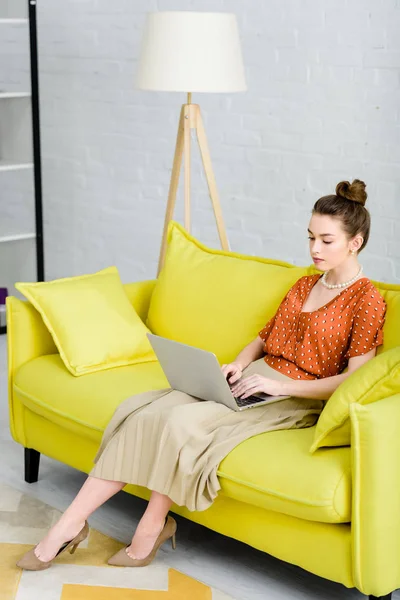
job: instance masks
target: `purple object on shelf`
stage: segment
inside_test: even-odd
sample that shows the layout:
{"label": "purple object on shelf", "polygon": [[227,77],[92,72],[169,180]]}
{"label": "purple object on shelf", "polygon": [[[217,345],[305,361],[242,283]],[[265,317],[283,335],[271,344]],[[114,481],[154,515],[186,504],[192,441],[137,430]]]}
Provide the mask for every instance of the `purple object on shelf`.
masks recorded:
{"label": "purple object on shelf", "polygon": [[8,292],[7,288],[1,288],[0,286],[0,305],[4,305],[6,301],[6,297],[8,296]]}

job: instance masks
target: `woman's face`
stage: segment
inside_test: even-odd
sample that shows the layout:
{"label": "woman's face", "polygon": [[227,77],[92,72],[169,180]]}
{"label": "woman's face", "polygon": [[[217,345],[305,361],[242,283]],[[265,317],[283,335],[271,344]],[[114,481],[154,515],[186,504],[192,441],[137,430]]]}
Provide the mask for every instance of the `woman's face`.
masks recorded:
{"label": "woman's face", "polygon": [[308,227],[310,254],[317,268],[322,271],[326,271],[337,267],[347,260],[351,255],[349,250],[357,250],[360,246],[360,241],[361,237],[357,236],[351,240],[348,239],[347,235],[343,229],[341,220],[327,215],[314,214],[311,219]]}

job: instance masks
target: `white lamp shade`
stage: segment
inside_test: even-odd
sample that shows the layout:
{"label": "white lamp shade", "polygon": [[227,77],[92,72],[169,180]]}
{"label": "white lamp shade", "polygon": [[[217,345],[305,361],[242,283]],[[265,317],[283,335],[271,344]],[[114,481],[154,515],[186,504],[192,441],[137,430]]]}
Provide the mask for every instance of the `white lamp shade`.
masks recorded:
{"label": "white lamp shade", "polygon": [[186,92],[238,92],[247,90],[245,78],[236,15],[228,13],[182,12],[157,12],[148,14],[143,37],[137,79],[137,87],[144,90]]}

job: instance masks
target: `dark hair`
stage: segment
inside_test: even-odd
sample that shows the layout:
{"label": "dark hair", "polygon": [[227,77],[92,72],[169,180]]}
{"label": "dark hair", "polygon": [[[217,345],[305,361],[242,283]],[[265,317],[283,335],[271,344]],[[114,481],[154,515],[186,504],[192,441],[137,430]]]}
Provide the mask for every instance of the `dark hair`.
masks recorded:
{"label": "dark hair", "polygon": [[320,198],[313,207],[312,214],[329,215],[341,220],[344,229],[349,238],[352,238],[359,234],[363,237],[363,243],[359,250],[359,252],[365,247],[368,241],[370,232],[370,213],[365,207],[367,196],[365,189],[367,185],[362,181],[356,178],[350,185],[350,181],[342,181],[336,185],[336,195],[328,195]]}

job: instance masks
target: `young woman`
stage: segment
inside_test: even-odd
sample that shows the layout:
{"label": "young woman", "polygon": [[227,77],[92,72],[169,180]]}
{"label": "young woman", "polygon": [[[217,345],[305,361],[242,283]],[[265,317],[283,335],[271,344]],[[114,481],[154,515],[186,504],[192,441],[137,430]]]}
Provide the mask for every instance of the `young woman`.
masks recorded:
{"label": "young woman", "polygon": [[233,362],[221,367],[236,396],[244,398],[258,392],[290,397],[269,405],[260,406],[244,412],[235,412],[215,402],[199,402],[189,395],[170,389],[147,392],[129,398],[118,407],[106,430],[92,471],[75,499],[46,537],[16,564],[27,570],[46,570],[57,555],[70,548],[72,552],[88,534],[87,518],[100,506],[130,482],[152,490],[151,499],[129,546],[110,559],[109,564],[137,567],[150,563],[161,544],[170,538],[175,542],[176,521],[167,514],[172,504],[185,505],[190,510],[206,510],[215,499],[220,488],[216,473],[219,463],[235,446],[252,436],[272,430],[307,427],[314,425],[327,399],[349,375],[374,356],[383,339],[382,330],[386,307],[384,300],[368,278],[363,276],[357,255],[367,244],[370,228],[370,215],[364,206],[367,196],[364,182],[356,179],[353,183],[339,182],[335,194],[322,197],[314,205],[308,229],[311,255],[321,274],[302,277],[288,292],[275,315],[252,342],[244,348]]}

